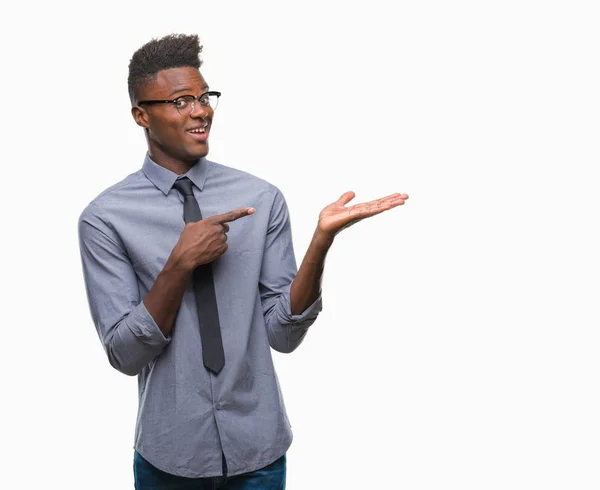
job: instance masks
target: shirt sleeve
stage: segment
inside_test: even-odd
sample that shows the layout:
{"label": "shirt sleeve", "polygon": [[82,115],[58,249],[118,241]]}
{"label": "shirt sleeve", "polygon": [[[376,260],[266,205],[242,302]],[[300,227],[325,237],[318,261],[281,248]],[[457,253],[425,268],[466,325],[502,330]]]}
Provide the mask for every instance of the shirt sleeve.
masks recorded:
{"label": "shirt sleeve", "polygon": [[296,315],[292,315],[290,301],[290,286],[297,273],[297,267],[293,248],[291,226],[288,209],[283,195],[277,190],[271,210],[268,230],[267,234],[259,284],[262,306],[271,347],[280,352],[289,353],[298,347],[304,338],[309,328],[314,322],[322,308],[322,301],[321,294],[303,313]]}
{"label": "shirt sleeve", "polygon": [[132,376],[137,374],[151,361],[155,358],[170,341],[170,337],[165,337],[149,313],[140,297],[136,274],[118,235],[103,218],[99,207],[92,202],[82,213],[78,223],[79,241],[85,285],[92,318],[111,365],[119,371]]}

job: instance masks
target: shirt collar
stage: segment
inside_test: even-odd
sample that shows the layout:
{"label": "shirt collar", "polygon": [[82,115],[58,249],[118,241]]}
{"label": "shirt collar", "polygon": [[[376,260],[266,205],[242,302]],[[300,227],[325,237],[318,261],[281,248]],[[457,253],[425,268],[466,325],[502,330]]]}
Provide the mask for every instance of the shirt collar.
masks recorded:
{"label": "shirt collar", "polygon": [[146,155],[142,169],[148,179],[167,196],[174,183],[180,177],[187,176],[196,187],[202,191],[206,179],[208,167],[208,162],[204,157],[199,159],[195,165],[186,173],[181,176],[169,170],[153,161],[147,153]]}

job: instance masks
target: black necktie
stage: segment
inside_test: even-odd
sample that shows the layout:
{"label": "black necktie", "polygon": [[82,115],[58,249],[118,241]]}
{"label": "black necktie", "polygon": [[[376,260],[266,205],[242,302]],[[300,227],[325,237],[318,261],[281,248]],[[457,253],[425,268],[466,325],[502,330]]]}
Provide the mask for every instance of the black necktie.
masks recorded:
{"label": "black necktie", "polygon": [[[200,330],[204,366],[218,375],[225,362],[213,278],[212,263],[200,265],[193,271],[193,275]],[[185,177],[174,182],[174,187],[184,195],[184,209],[183,218],[186,223],[200,221],[202,217],[199,206],[193,194],[192,181]]]}

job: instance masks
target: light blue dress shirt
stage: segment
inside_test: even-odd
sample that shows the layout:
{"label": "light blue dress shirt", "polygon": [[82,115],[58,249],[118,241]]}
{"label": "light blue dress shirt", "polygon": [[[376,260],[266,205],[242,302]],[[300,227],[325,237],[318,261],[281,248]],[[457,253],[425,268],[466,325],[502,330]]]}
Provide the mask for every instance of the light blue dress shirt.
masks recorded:
{"label": "light blue dress shirt", "polygon": [[194,192],[203,216],[208,217],[243,207],[255,207],[256,213],[230,223],[227,252],[213,263],[215,289],[225,354],[225,366],[217,376],[204,368],[193,283],[188,283],[170,337],[163,335],[142,301],[155,282],[185,226],[183,219],[183,198],[173,186],[178,175],[157,164],[147,156],[141,169],[104,191],[85,208],[79,219],[79,239],[84,276],[92,318],[111,365],[125,374],[138,376],[139,404],[134,447],[151,464],[168,473],[186,477],[209,477],[222,475],[222,454],[226,458],[229,476],[263,468],[284,454],[293,440],[270,349],[290,353],[300,344],[322,307],[321,296],[300,315],[291,315],[289,288],[297,272],[288,210],[283,195],[276,187],[252,175],[202,158],[186,174],[194,185]]}

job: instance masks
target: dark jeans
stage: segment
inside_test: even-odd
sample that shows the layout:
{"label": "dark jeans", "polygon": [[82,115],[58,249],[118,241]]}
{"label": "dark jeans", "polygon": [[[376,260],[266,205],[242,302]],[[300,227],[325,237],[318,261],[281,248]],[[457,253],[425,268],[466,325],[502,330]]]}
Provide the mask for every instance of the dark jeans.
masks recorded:
{"label": "dark jeans", "polygon": [[245,474],[228,477],[226,473],[226,464],[224,459],[224,476],[220,477],[196,478],[189,478],[177,476],[161,471],[149,463],[136,451],[134,455],[134,477],[136,490],[213,490],[217,489],[236,490],[284,490],[286,478],[286,458],[285,454],[273,463],[261,469]]}

